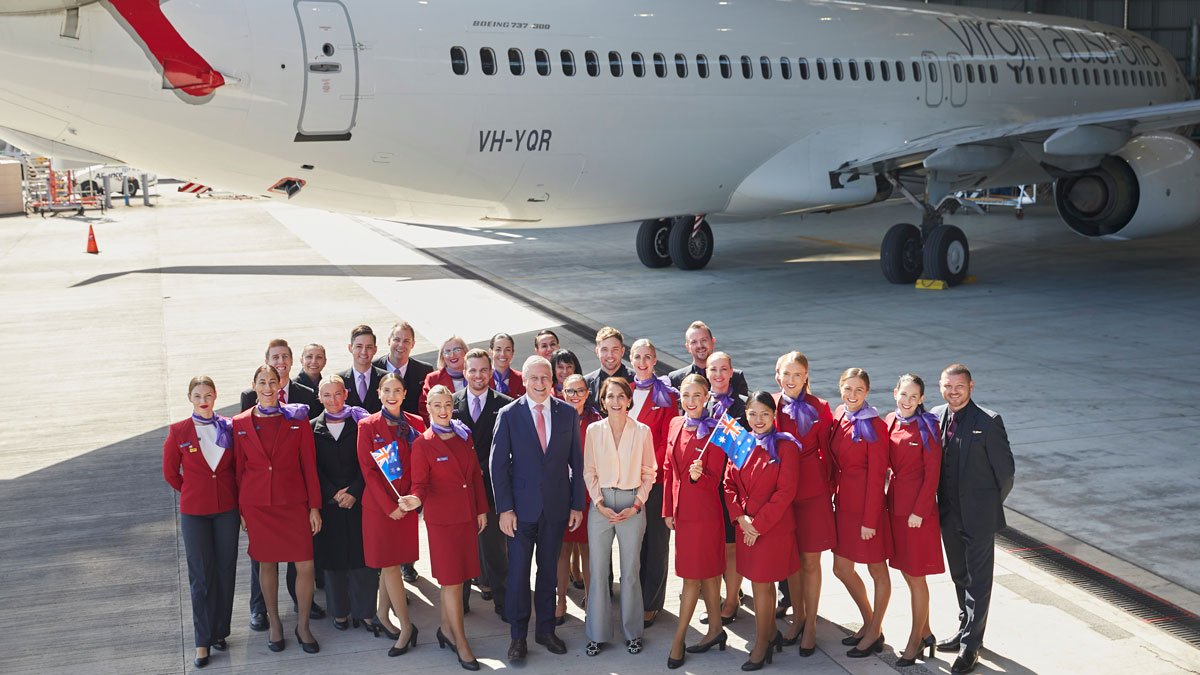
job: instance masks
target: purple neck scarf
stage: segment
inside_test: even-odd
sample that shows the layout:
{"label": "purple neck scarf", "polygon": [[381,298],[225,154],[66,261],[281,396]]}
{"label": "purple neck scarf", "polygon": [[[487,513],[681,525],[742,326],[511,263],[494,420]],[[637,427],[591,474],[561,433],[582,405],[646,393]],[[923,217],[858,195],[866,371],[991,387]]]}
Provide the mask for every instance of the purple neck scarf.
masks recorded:
{"label": "purple neck scarf", "polygon": [[734,399],[732,392],[721,394],[714,392],[710,392],[710,398],[714,403],[713,409],[712,413],[714,417],[718,419],[732,407],[734,403]]}
{"label": "purple neck scarf", "polygon": [[444,366],[444,371],[454,380],[460,380],[464,378],[464,374],[462,370],[457,371],[451,370],[448,366]]}
{"label": "purple neck scarf", "polygon": [[467,440],[470,434],[469,428],[462,421],[455,419],[451,419],[450,426],[443,426],[432,422],[431,427],[434,432],[440,434],[446,434],[453,433],[463,440]]}
{"label": "purple neck scarf", "polygon": [[193,413],[192,416],[194,423],[207,426],[214,426],[217,432],[216,439],[216,444],[221,447],[227,449],[232,448],[232,443],[231,424],[229,419],[214,414],[211,418],[205,418]]}
{"label": "purple neck scarf", "polygon": [[662,378],[652,376],[644,380],[640,380],[635,378],[634,382],[636,389],[641,390],[650,389],[650,397],[656,407],[674,407],[672,397],[678,395],[678,390],[671,386],[668,379],[664,377]]}
{"label": "purple neck scarf", "polygon": [[493,370],[493,377],[494,389],[502,394],[509,395],[510,388],[509,383],[509,370],[502,373],[498,370]]}
{"label": "purple neck scarf", "polygon": [[419,434],[409,425],[402,410],[398,417],[391,415],[385,408],[381,410],[382,417],[386,420],[397,425],[398,436],[405,438],[407,442],[411,444]]}
{"label": "purple neck scarf", "polygon": [[773,462],[778,460],[777,443],[782,440],[789,440],[799,445],[799,442],[790,434],[773,430],[764,434],[752,433],[757,442],[758,446],[763,447]]}
{"label": "purple neck scarf", "polygon": [[936,416],[920,407],[917,413],[911,417],[903,417],[898,408],[895,413],[896,419],[902,426],[916,421],[922,439],[922,443],[926,451],[930,451],[930,438],[936,438],[938,435],[936,431],[938,421]]}
{"label": "purple neck scarf", "polygon": [[324,414],[327,421],[340,421],[350,417],[357,423],[370,414],[366,409],[356,406],[345,406],[337,413],[332,413],[326,410]]}
{"label": "purple neck scarf", "polygon": [[282,414],[286,420],[308,420],[308,406],[305,404],[293,403],[295,404],[284,404],[277,406],[269,407],[265,407],[260,404],[257,407],[258,411],[264,415]]}
{"label": "purple neck scarf", "polygon": [[796,422],[799,434],[803,437],[807,435],[819,417],[818,413],[814,406],[807,402],[805,394],[801,393],[799,397],[794,399],[784,394],[780,395],[784,403],[784,412]]}
{"label": "purple neck scarf", "polygon": [[684,426],[695,431],[696,438],[705,438],[715,427],[718,422],[717,418],[707,414],[707,411],[703,411],[702,417],[696,418],[684,416]]}
{"label": "purple neck scarf", "polygon": [[844,417],[848,419],[853,423],[852,432],[852,441],[858,442],[864,439],[869,442],[873,442],[877,440],[877,435],[871,420],[879,417],[878,411],[864,401],[863,405],[857,412],[851,412],[848,410],[843,410]]}

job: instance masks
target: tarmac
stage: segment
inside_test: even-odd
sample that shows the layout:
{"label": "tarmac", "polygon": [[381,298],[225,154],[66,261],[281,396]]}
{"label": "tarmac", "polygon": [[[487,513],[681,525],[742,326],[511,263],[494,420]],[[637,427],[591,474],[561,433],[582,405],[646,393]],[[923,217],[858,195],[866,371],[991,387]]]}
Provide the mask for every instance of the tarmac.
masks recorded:
{"label": "tarmac", "polygon": [[[349,328],[364,321],[383,334],[398,317],[413,323],[422,359],[452,333],[478,344],[499,329],[516,335],[519,364],[538,329],[552,326],[591,369],[590,331],[605,324],[656,342],[663,365],[683,364],[682,331],[692,319],[704,319],[755,387],[771,388],[774,358],[795,347],[809,355],[817,395],[833,400],[837,373],[847,366],[864,366],[876,380],[871,403],[886,411],[894,377],[911,369],[929,380],[928,404],[940,403],[932,382],[949,361],[967,361],[977,378],[976,401],[1004,415],[1017,460],[1017,484],[1007,504],[1012,527],[1173,604],[1183,617],[1199,612],[1200,503],[1195,434],[1200,418],[1189,403],[1200,381],[1196,348],[1199,230],[1119,245],[1077,239],[1042,208],[1018,222],[1009,213],[956,219],[971,238],[975,283],[945,291],[923,291],[883,283],[877,264],[877,244],[886,226],[915,214],[893,204],[837,214],[717,226],[717,256],[703,272],[643,269],[632,254],[635,225],[509,232],[412,226],[304,209],[265,200],[232,201],[164,194],[158,206],[122,208],[84,218],[0,218],[0,349],[20,371],[9,391],[23,402],[0,411],[0,673],[178,673],[192,670],[190,607],[175,493],[162,481],[159,458],[167,424],[189,414],[185,385],[192,375],[207,373],[218,383],[221,412],[230,414],[270,338],[326,344],[332,372],[346,367]],[[1200,672],[1200,648],[1000,546],[997,551],[996,585],[981,673]],[[247,630],[246,557],[241,557],[230,652],[215,652],[207,672],[372,673],[414,668],[458,672],[452,653],[436,649],[437,594],[424,553],[410,595],[421,634],[417,649],[395,660],[385,656],[390,641],[314,622],[321,654],[305,655],[292,638],[281,655],[267,651],[265,634]],[[860,617],[826,561],[816,656],[804,660],[788,649],[767,668],[818,673],[949,672],[946,654],[909,669],[893,668],[908,633],[908,592],[895,573],[883,656],[848,660],[838,639],[860,626]],[[523,670],[533,673],[629,673],[664,669],[681,584],[671,576],[665,612],[646,633],[646,650],[634,657],[615,644],[594,660],[583,655],[581,592],[572,590],[564,657],[534,647]],[[507,628],[475,594],[466,628],[485,670],[506,668]],[[681,673],[729,673],[744,661],[753,633],[752,614],[744,605],[726,651],[690,656]],[[956,624],[953,585],[945,574],[930,577],[933,633],[947,636]],[[84,255],[88,223],[95,226],[101,254]],[[688,643],[699,640],[698,610]],[[295,615],[284,609],[289,634]]]}

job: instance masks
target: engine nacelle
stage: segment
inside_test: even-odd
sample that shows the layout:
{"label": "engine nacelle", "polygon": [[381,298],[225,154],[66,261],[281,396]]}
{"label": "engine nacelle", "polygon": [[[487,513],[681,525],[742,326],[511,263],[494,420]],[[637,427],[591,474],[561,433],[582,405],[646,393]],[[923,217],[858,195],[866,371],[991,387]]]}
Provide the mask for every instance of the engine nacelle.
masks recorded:
{"label": "engine nacelle", "polygon": [[1149,237],[1182,229],[1200,223],[1200,147],[1176,133],[1155,132],[1134,138],[1113,155],[1106,157],[1099,166],[1082,174],[1058,179],[1054,185],[1055,204],[1061,217],[1073,231],[1086,237],[1125,240]]}

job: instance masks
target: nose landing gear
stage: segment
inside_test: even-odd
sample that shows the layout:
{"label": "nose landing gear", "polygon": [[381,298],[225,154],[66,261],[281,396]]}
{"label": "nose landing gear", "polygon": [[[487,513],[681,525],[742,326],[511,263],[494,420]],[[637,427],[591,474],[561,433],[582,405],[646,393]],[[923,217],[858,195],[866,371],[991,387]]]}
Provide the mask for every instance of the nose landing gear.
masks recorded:
{"label": "nose landing gear", "polygon": [[966,235],[956,226],[943,224],[943,215],[956,205],[956,200],[943,198],[936,207],[912,194],[895,175],[888,175],[887,179],[908,200],[920,209],[923,215],[920,228],[908,223],[897,224],[888,230],[881,244],[880,259],[883,274],[890,283],[911,284],[922,278],[944,281],[949,287],[961,284],[967,277],[970,253]]}

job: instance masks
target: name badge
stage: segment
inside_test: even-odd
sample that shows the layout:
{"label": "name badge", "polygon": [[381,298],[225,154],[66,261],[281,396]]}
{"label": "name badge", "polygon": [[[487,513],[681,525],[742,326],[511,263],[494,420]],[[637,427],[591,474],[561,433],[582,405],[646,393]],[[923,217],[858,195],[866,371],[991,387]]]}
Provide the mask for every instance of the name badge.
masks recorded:
{"label": "name badge", "polygon": [[182,442],[184,443],[179,443],[179,448],[184,448],[192,446],[190,442]]}
{"label": "name badge", "polygon": [[298,430],[299,428],[299,426],[293,425],[289,427],[292,430]]}
{"label": "name badge", "polygon": [[194,453],[198,451],[197,447],[189,446],[188,451],[189,449],[189,453]]}
{"label": "name badge", "polygon": [[245,431],[237,431],[237,435],[242,436],[246,435],[248,433]]}
{"label": "name badge", "polygon": [[374,443],[384,443],[386,442],[384,438],[380,436],[376,436],[373,440]]}
{"label": "name badge", "polygon": [[975,435],[981,435],[983,431],[979,430],[974,430],[971,432]]}
{"label": "name badge", "polygon": [[908,444],[911,446],[918,446],[921,445],[917,442],[913,441],[909,441]]}
{"label": "name badge", "polygon": [[444,456],[442,457],[437,457],[436,460],[438,462],[444,462],[449,460],[449,456]]}

